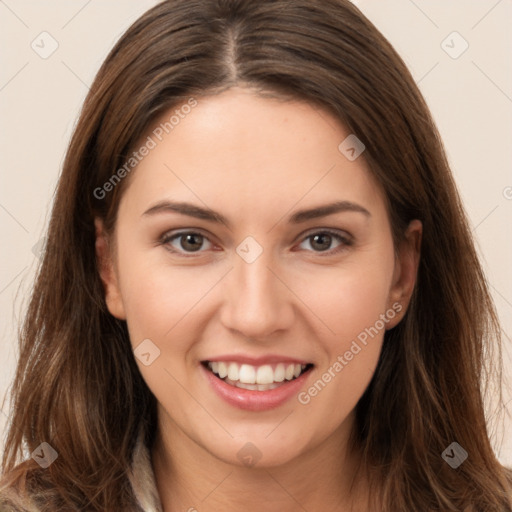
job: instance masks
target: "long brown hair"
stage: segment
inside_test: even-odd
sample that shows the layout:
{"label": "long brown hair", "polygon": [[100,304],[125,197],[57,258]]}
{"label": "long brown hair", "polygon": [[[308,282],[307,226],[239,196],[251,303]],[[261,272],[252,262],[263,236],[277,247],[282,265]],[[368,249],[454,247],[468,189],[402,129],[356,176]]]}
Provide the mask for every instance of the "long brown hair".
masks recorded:
{"label": "long brown hair", "polygon": [[[467,222],[438,133],[424,101],[405,64],[378,30],[347,0],[167,0],[155,6],[134,23],[115,46],[100,69],[88,95],[67,152],[55,198],[44,255],[20,336],[20,355],[11,396],[12,415],[2,464],[4,493],[13,488],[42,511],[70,509],[94,511],[135,510],[134,497],[127,478],[138,433],[143,432],[146,445],[151,447],[156,430],[156,404],[135,363],[125,323],[108,314],[96,263],[94,217],[101,217],[110,231],[114,229],[119,199],[130,177],[120,181],[109,194],[95,194],[127,160],[136,143],[163,112],[192,98],[219,92],[236,85],[250,87],[259,94],[302,99],[326,108],[366,145],[364,156],[385,192],[395,241],[413,218],[423,222],[422,254],[414,296],[403,322],[386,334],[375,376],[357,406],[357,420],[351,443],[360,453],[383,512],[440,510],[511,511],[511,474],[496,459],[487,430],[484,407],[485,392],[491,377],[491,356],[496,350],[500,361],[500,329]],[[31,452],[46,441],[60,454],[57,460],[44,471],[31,458],[20,463],[25,450]],[[470,454],[457,469],[452,469],[440,455],[454,441]]]}

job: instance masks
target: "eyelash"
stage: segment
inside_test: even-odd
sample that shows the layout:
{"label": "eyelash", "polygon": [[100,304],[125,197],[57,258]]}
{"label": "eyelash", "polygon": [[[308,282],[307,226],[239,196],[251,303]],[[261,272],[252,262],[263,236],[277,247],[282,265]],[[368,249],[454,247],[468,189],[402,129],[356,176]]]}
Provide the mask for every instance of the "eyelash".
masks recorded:
{"label": "eyelash", "polygon": [[[307,234],[301,239],[301,243],[312,238],[316,235],[328,235],[339,241],[340,245],[336,248],[324,251],[318,251],[308,250],[307,252],[315,253],[321,256],[331,256],[344,250],[353,245],[353,241],[350,236],[341,234],[340,232],[329,229],[319,229],[321,230],[312,231]],[[194,257],[204,252],[202,250],[186,252],[188,251],[177,250],[170,245],[171,242],[187,235],[198,235],[202,237],[210,243],[212,243],[206,235],[199,230],[195,231],[183,231],[176,233],[170,232],[163,235],[159,242],[162,245],[166,246],[167,250],[175,254],[181,255],[183,257]]]}

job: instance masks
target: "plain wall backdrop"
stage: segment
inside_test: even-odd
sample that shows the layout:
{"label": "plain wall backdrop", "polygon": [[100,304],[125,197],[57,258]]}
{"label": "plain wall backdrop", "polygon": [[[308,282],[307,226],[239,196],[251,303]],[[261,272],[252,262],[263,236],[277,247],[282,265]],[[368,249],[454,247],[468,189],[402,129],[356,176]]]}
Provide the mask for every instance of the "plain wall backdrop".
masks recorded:
{"label": "plain wall backdrop", "polygon": [[[54,191],[68,142],[85,96],[96,72],[114,43],[135,19],[158,2],[151,0],[47,0],[0,0],[0,42],[3,54],[0,69],[0,220],[1,242],[0,281],[0,404],[13,378],[17,356],[16,334],[38,263],[38,250],[47,222]],[[354,2],[390,41],[404,59],[426,99],[443,138],[449,160],[469,217],[484,267],[502,324],[504,340],[505,376],[512,381],[512,249],[511,224],[512,202],[512,63],[511,0],[359,0]],[[507,417],[492,436],[500,461],[512,467],[512,418]],[[1,448],[9,412],[7,400],[0,412]],[[509,413],[512,408],[512,393],[505,387],[505,399]]]}

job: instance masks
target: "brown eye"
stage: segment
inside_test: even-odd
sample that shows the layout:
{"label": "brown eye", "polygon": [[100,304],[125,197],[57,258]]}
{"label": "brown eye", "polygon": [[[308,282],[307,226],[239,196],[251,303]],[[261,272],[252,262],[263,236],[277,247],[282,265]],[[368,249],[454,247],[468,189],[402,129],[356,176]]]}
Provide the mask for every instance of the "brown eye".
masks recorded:
{"label": "brown eye", "polygon": [[211,247],[211,242],[202,234],[195,232],[181,232],[183,233],[171,234],[166,235],[162,240],[162,243],[168,246],[172,252],[183,253],[189,253],[198,252],[205,248],[206,243],[206,250]]}
{"label": "brown eye", "polygon": [[[301,247],[309,251],[319,253],[324,252],[335,253],[343,249],[352,244],[351,238],[342,234],[328,231],[318,231],[307,236],[301,244]],[[308,243],[309,247],[304,247],[304,243]]]}
{"label": "brown eye", "polygon": [[181,240],[180,244],[183,249],[187,251],[196,251],[200,249],[203,243],[204,239],[203,235],[195,234],[186,234],[184,235],[180,235],[179,237]]}
{"label": "brown eye", "polygon": [[330,248],[332,241],[332,236],[325,233],[320,233],[322,234],[317,234],[310,237],[311,241],[311,245],[315,250],[322,251],[328,250]]}

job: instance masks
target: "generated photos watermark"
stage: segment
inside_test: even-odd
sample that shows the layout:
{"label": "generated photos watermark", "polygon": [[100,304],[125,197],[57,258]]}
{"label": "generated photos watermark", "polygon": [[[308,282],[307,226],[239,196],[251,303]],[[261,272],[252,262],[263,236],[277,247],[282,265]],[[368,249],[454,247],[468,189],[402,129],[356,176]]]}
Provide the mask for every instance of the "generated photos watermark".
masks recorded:
{"label": "generated photos watermark", "polygon": [[150,151],[157,147],[158,143],[162,141],[165,135],[170,133],[192,110],[198,103],[195,98],[189,98],[189,100],[179,108],[175,109],[173,113],[168,120],[159,124],[147,138],[137,151],[133,151],[132,155],[128,158],[124,165],[118,169],[112,175],[102,186],[94,189],[93,194],[95,198],[101,200],[105,198],[109,192],[113,191],[116,186],[150,153]]}
{"label": "generated photos watermark", "polygon": [[161,354],[159,347],[149,339],[144,339],[134,350],[134,354],[137,359],[145,366],[150,366]]}
{"label": "generated photos watermark", "polygon": [[297,396],[299,403],[306,405],[310,403],[312,398],[318,395],[349,363],[349,362],[367,346],[369,340],[375,338],[396,315],[402,311],[403,307],[400,303],[396,302],[384,313],[382,313],[372,326],[366,328],[357,335],[357,339],[353,340],[348,350],[338,356],[336,360],[306,391],[301,391]]}
{"label": "generated photos watermark", "polygon": [[468,454],[466,450],[462,446],[456,442],[452,442],[443,452],[441,456],[445,461],[448,464],[454,469],[456,469],[468,458]]}
{"label": "generated photos watermark", "polygon": [[47,469],[58,457],[58,453],[48,442],[42,442],[31,454],[31,458],[37,462],[43,469]]}

